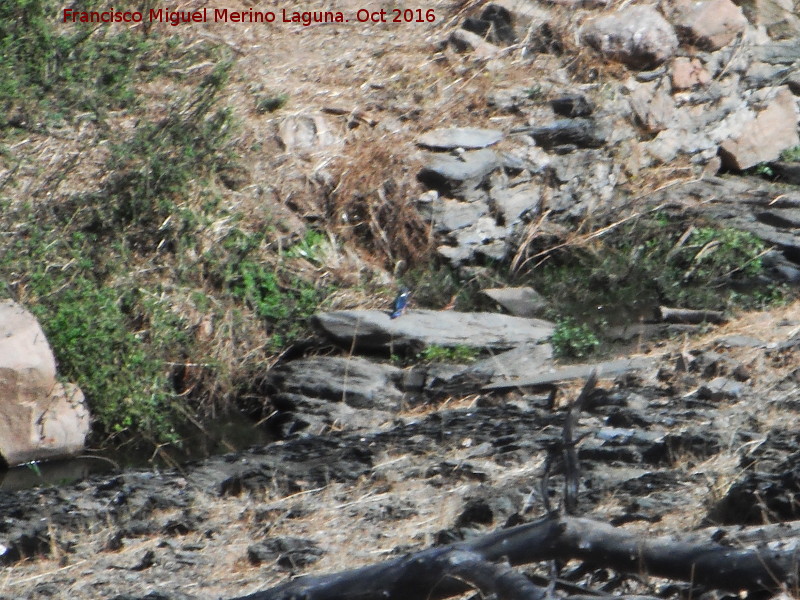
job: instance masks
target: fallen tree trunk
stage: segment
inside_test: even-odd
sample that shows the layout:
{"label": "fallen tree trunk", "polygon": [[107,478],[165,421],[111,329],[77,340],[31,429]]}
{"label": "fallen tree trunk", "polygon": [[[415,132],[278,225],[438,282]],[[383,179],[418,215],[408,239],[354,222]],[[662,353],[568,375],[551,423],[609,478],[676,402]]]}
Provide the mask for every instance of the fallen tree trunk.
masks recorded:
{"label": "fallen tree trunk", "polygon": [[[776,591],[789,584],[791,590],[798,580],[798,550],[743,549],[726,546],[713,542],[688,542],[668,536],[644,538],[631,532],[589,519],[554,516],[548,516],[537,521],[498,531],[467,541],[422,551],[375,565],[327,575],[302,577],[267,590],[231,600],[392,600],[431,600],[453,596],[475,587],[491,589],[484,575],[492,570],[483,563],[508,562],[515,565],[558,559],[583,559],[599,566],[629,573],[662,577],[729,591]],[[527,592],[529,598],[542,598],[543,588],[527,587],[518,579],[501,570],[504,580],[496,582],[493,590],[510,599]],[[465,577],[464,561],[475,563],[467,571],[476,573],[472,581]]]}

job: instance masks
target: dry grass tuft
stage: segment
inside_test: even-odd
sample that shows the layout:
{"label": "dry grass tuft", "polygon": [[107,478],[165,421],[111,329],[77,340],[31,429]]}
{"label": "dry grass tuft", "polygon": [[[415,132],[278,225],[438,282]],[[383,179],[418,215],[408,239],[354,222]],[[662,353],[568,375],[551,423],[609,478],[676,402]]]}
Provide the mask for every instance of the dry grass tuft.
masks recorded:
{"label": "dry grass tuft", "polygon": [[385,134],[369,132],[355,139],[344,156],[338,160],[335,167],[341,174],[336,188],[327,196],[327,218],[344,241],[354,242],[385,265],[392,268],[401,261],[413,266],[426,258],[432,246],[432,238],[429,226],[423,220],[414,206],[414,199],[423,190],[414,178],[415,169],[408,157],[410,149],[405,145],[398,146]]}

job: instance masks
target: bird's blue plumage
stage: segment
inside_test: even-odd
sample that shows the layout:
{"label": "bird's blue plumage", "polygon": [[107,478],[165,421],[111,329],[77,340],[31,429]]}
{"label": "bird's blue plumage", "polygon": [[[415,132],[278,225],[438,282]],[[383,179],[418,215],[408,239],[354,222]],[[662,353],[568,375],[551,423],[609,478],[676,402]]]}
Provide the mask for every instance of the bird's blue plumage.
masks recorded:
{"label": "bird's blue plumage", "polygon": [[402,288],[393,303],[393,310],[390,316],[391,319],[394,319],[402,315],[407,307],[410,298],[411,292],[406,288]]}

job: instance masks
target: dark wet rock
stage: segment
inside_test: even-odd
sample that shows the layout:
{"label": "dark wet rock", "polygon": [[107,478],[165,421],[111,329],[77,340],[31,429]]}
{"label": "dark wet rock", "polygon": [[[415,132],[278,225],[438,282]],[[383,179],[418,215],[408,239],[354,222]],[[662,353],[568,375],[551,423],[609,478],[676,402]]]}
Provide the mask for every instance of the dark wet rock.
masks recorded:
{"label": "dark wet rock", "polygon": [[606,143],[606,135],[600,129],[594,120],[583,118],[557,120],[551,124],[543,126],[527,128],[523,130],[514,130],[518,133],[526,132],[531,134],[538,145],[546,149],[552,149],[558,146],[573,146],[579,148],[600,148]]}
{"label": "dark wet rock", "polygon": [[429,156],[427,162],[418,175],[418,179],[425,185],[442,193],[450,195],[458,195],[464,191],[477,188],[493,170],[501,166],[501,159],[492,149],[482,149],[474,151],[468,151],[457,155],[447,154],[433,154]]}
{"label": "dark wet rock", "polygon": [[588,101],[586,97],[580,94],[572,94],[559,97],[550,101],[551,106],[554,112],[559,115],[567,118],[586,117],[590,116],[594,109],[593,105]]}
{"label": "dark wet rock", "polygon": [[638,5],[626,7],[612,14],[601,16],[589,22],[580,32],[581,39],[607,58],[621,62],[634,69],[651,69],[671,58],[678,46],[678,40],[674,29],[654,7]]}
{"label": "dark wet rock", "polygon": [[745,465],[746,471],[737,482],[732,485],[725,496],[709,513],[708,522],[722,524],[754,524],[768,522],[790,521],[800,518],[800,453],[797,449],[800,438],[796,431],[775,430],[769,433],[752,454],[748,456]]}
{"label": "dark wet rock", "polygon": [[494,3],[488,3],[479,17],[467,17],[462,24],[462,28],[478,35],[490,42],[494,44],[501,44],[508,45],[516,43],[516,35],[514,31],[514,19],[512,13],[504,7]]}
{"label": "dark wet rock", "polygon": [[325,485],[331,481],[351,481],[368,472],[372,465],[373,453],[362,441],[310,435],[308,436],[275,443],[263,448],[259,452],[233,456],[238,459],[227,465],[204,465],[204,469],[194,472],[190,478],[205,486],[214,486],[214,491],[221,496],[236,496],[246,492],[255,492],[273,485],[288,491],[298,491],[296,482],[301,481],[313,486]]}
{"label": "dark wet rock", "polygon": [[[269,398],[269,407],[273,411],[265,423],[266,427],[280,438],[284,438],[299,434],[319,433],[335,427],[350,430],[374,430],[384,423],[390,421],[397,407],[392,411],[362,407],[356,409],[345,402],[314,398],[300,394],[276,393]],[[380,405],[386,403],[382,401],[375,404]]]}
{"label": "dark wet rock", "polygon": [[333,340],[346,346],[367,349],[399,349],[422,345],[438,345],[447,347],[464,346],[475,348],[505,349],[524,344],[535,344],[548,338],[553,330],[553,325],[545,321],[515,317],[493,313],[465,313],[453,311],[411,310],[399,318],[391,320],[386,312],[374,310],[352,310],[315,314],[313,320],[315,325]]}
{"label": "dark wet rock", "polygon": [[250,562],[254,564],[276,561],[281,567],[292,570],[315,563],[321,558],[324,552],[314,541],[302,538],[288,537],[275,537],[250,545],[247,549],[247,555]]}
{"label": "dark wet rock", "polygon": [[426,455],[431,452],[439,452],[443,448],[464,447],[466,441],[471,448],[487,444],[491,446],[493,460],[503,462],[513,460],[526,461],[533,454],[560,439],[562,416],[544,409],[523,410],[513,405],[498,406],[483,406],[467,409],[443,410],[420,419],[409,422],[390,431],[375,433],[373,440],[380,446],[398,446],[417,455]]}
{"label": "dark wet rock", "polygon": [[658,463],[666,453],[663,449],[665,445],[665,432],[648,432],[635,429],[605,427],[595,431],[593,440],[586,440],[582,443],[578,453],[579,459],[589,461],[615,462],[633,464],[645,462]]}
{"label": "dark wet rock", "polygon": [[494,373],[494,367],[487,367],[482,363],[465,368],[457,365],[441,365],[428,370],[424,391],[426,397],[434,399],[456,395],[465,395],[479,392],[484,385],[490,381]]}
{"label": "dark wet rock", "polygon": [[524,287],[491,288],[482,290],[483,293],[506,309],[512,315],[529,318],[539,316],[549,305],[546,299],[533,288]]}
{"label": "dark wet rock", "polygon": [[460,148],[467,149],[479,149],[498,143],[503,137],[503,133],[498,130],[474,128],[446,128],[429,131],[419,136],[416,141],[421,146],[437,150],[444,150]]}
{"label": "dark wet rock", "polygon": [[800,162],[790,162],[778,161],[770,164],[771,169],[786,182],[795,185],[800,185]]}

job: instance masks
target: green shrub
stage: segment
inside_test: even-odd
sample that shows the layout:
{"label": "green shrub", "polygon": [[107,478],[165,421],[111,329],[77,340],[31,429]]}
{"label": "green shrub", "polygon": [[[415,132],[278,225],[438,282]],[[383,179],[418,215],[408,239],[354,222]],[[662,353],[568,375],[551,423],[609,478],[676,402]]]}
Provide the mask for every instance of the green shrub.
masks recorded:
{"label": "green shrub", "polygon": [[428,362],[468,363],[475,361],[479,354],[479,350],[475,348],[463,345],[459,345],[452,347],[447,347],[436,345],[427,346],[418,356],[418,359]]}
{"label": "green shrub", "polygon": [[552,345],[555,353],[559,357],[582,358],[589,356],[597,350],[600,345],[600,341],[589,326],[585,324],[577,324],[572,318],[566,318],[559,321],[550,339]]}
{"label": "green shrub", "polygon": [[230,290],[234,297],[244,302],[266,323],[270,338],[269,348],[275,350],[309,332],[307,320],[318,309],[328,293],[327,286],[304,280],[293,274],[284,262],[285,259],[299,256],[311,258],[318,256],[318,245],[324,239],[318,234],[310,233],[297,244],[289,248],[275,264],[262,264],[255,259],[262,235],[249,236],[238,230],[233,230],[226,243],[229,250],[227,258],[207,256],[211,270],[219,269],[220,284]]}
{"label": "green shrub", "polygon": [[800,145],[782,151],[780,158],[782,161],[793,162],[800,162]]}
{"label": "green shrub", "polygon": [[[155,441],[175,441],[175,414],[172,404],[175,395],[169,380],[170,370],[163,355],[154,352],[155,344],[132,331],[130,316],[123,309],[124,303],[117,290],[99,284],[83,274],[78,274],[67,283],[44,272],[38,272],[34,278],[39,289],[52,288],[46,303],[33,304],[31,308],[40,320],[57,359],[60,374],[79,385],[90,402],[93,415],[106,433],[137,432],[143,433]],[[51,278],[50,284],[44,285],[40,278]]]}
{"label": "green shrub", "polygon": [[289,99],[289,95],[286,93],[279,93],[279,94],[268,96],[256,96],[256,110],[261,113],[268,112],[273,112],[285,106]]}

